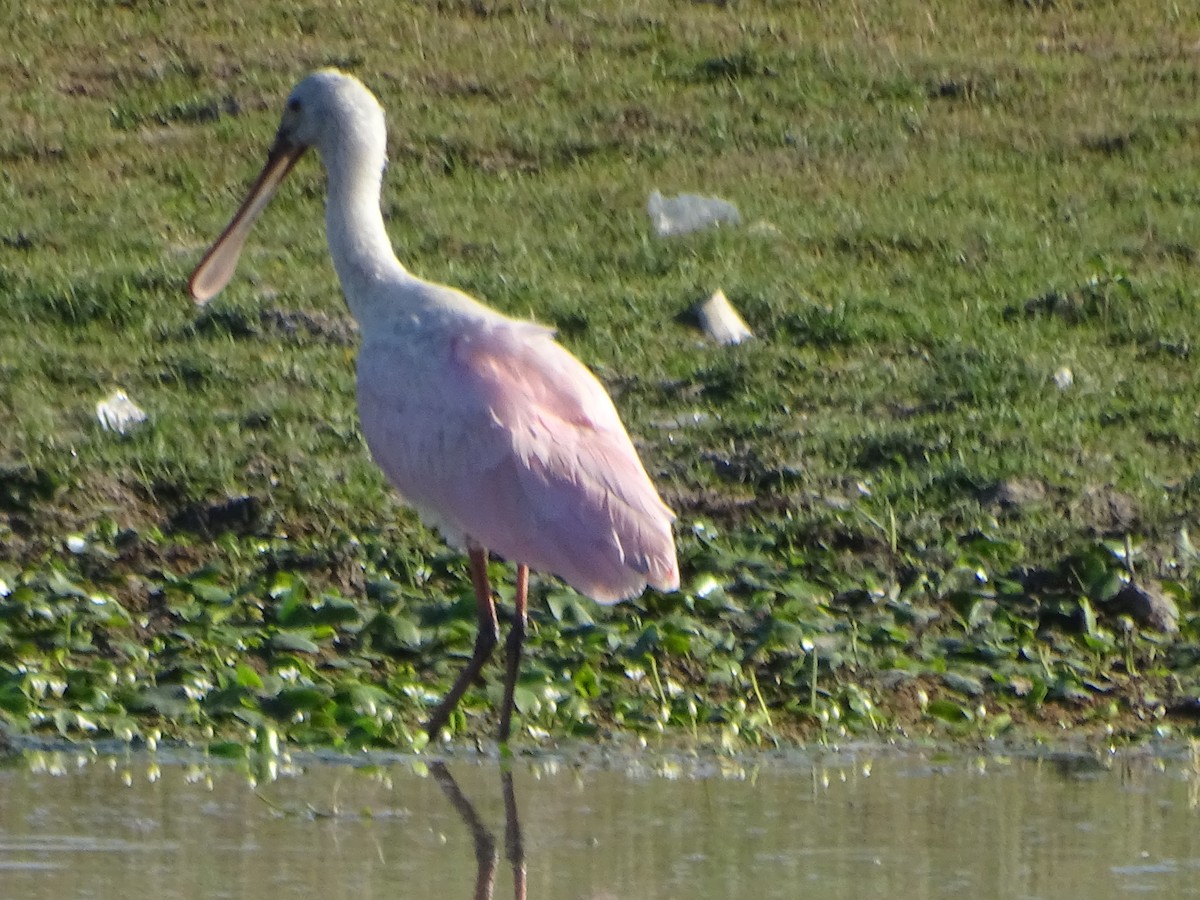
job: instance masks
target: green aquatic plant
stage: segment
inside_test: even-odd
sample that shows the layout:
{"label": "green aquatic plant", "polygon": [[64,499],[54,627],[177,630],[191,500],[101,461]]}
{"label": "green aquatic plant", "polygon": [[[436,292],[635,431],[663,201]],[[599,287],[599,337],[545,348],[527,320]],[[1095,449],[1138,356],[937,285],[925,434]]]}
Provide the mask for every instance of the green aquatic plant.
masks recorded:
{"label": "green aquatic plant", "polygon": [[[246,279],[200,315],[183,296],[183,281],[256,161],[286,90],[302,72],[327,62],[353,69],[403,124],[389,147],[387,227],[414,272],[461,286],[507,312],[545,322],[601,375],[678,518],[684,590],[604,611],[551,581],[535,584],[531,664],[516,687],[520,723],[534,739],[630,732],[739,746],[860,736],[1040,737],[1075,728],[1113,740],[1195,730],[1199,707],[1196,553],[1187,534],[1197,517],[1195,327],[1194,59],[1182,38],[1200,26],[1191,7],[990,5],[967,17],[923,2],[879,5],[849,18],[833,5],[596,3],[587,12],[516,7],[480,16],[455,3],[384,8],[346,1],[313,17],[268,1],[231,11],[166,3],[134,9],[70,1],[7,13],[0,231],[0,729],[17,739],[186,739],[249,755],[267,732],[286,743],[405,747],[471,644],[473,604],[457,559],[395,502],[365,454],[352,406],[354,334],[314,223],[322,185],[303,165],[245,252]],[[744,224],[662,240],[653,236],[644,208],[652,190],[716,195],[737,205]],[[720,287],[757,336],[733,349],[708,345],[680,314]],[[147,423],[121,437],[96,423],[94,404],[119,386],[149,413]],[[469,737],[498,684],[489,669],[449,725]]]}

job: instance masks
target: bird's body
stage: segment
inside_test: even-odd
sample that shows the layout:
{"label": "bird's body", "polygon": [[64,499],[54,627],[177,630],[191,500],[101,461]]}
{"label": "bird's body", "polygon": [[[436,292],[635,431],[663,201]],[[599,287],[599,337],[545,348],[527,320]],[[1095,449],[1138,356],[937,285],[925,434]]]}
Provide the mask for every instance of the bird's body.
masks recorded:
{"label": "bird's body", "polygon": [[554,339],[551,329],[507,317],[455,289],[420,279],[407,271],[393,254],[379,207],[386,138],[382,110],[372,94],[353,77],[325,69],[306,78],[293,90],[266,167],[239,212],[193,274],[189,288],[199,303],[209,300],[228,282],[250,226],[306,147],[316,146],[328,172],[326,231],[335,268],[362,337],[357,368],[358,405],[364,434],[373,457],[402,496],[452,543],[469,551],[479,610],[480,634],[472,661],[427,725],[431,734],[440,728],[496,643],[496,618],[485,566],[487,550],[518,564],[518,611],[509,645],[509,667],[500,737],[506,738],[524,624],[527,569],[553,573],[596,601],[611,602],[640,593],[647,584],[670,591],[679,584],[670,513],[652,485],[606,391],[592,373]]}
{"label": "bird's body", "polygon": [[605,602],[639,593],[648,582],[666,587],[674,576],[674,554],[662,551],[670,541],[670,514],[655,493],[607,394],[589,371],[538,326],[490,315],[427,320],[406,316],[365,337],[358,361],[357,393],[363,430],[374,458],[403,497],[451,543],[464,548],[473,543],[536,570],[556,574],[583,593]]}

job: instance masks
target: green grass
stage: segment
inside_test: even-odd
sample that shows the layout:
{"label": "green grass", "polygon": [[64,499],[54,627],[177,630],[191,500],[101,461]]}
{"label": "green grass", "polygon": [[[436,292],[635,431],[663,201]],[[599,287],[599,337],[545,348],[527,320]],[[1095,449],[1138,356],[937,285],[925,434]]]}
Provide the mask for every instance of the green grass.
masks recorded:
{"label": "green grass", "polygon": [[[569,695],[598,708],[525,711],[553,733],[585,722],[650,727],[665,695],[621,674],[652,659],[698,707],[698,720],[742,727],[764,693],[776,734],[827,733],[829,708],[865,727],[940,728],[964,711],[969,735],[995,732],[974,711],[980,701],[1020,724],[1095,723],[1140,733],[1165,715],[1187,729],[1197,693],[1193,562],[1178,536],[1199,519],[1196,271],[1200,260],[1200,124],[1195,53],[1200,15],[1186,4],[928,3],[596,3],[226,4],[72,1],[0,14],[11,48],[0,69],[0,357],[0,577],[57,598],[47,572],[114,597],[130,615],[96,623],[130,646],[75,649],[77,634],[38,633],[12,593],[0,613],[0,704],[18,730],[50,702],[27,683],[29,667],[92,672],[96,655],[142,684],[165,677],[156,655],[191,646],[272,671],[272,612],[272,577],[296,567],[316,597],[330,589],[355,612],[322,624],[311,678],[345,688],[326,666],[339,657],[372,686],[440,692],[469,637],[469,606],[449,638],[435,612],[465,590],[460,564],[399,505],[366,455],[353,406],[353,337],[323,241],[319,166],[302,164],[257,227],[233,284],[203,313],[185,297],[185,278],[260,166],[288,88],[312,67],[335,63],[356,72],[382,99],[392,130],[384,206],[399,256],[416,273],[462,287],[508,313],[547,322],[609,384],[659,486],[679,512],[685,591],[616,610],[586,639],[543,611],[545,643],[585,641],[560,659],[563,670],[601,673]],[[1128,572],[1111,550],[1129,538],[1141,549],[1134,579],[1167,585],[1181,606],[1180,635],[1127,643],[1102,575]],[[744,226],[662,241],[651,235],[644,204],[652,189],[721,195],[742,209]],[[202,607],[160,631],[147,624],[172,590],[206,602],[191,586],[208,563],[249,638],[216,635]],[[738,349],[708,346],[679,314],[720,286],[759,336]],[[1000,649],[968,662],[999,678],[1042,679],[1042,697],[988,681],[982,702],[940,680],[955,664],[933,637]],[[400,585],[395,614],[415,625],[410,658],[372,650],[373,585]],[[121,440],[94,423],[94,402],[119,385],[150,413],[152,424]],[[251,496],[254,512],[217,542],[203,529],[207,508]],[[161,727],[229,729],[232,718],[200,702]],[[68,533],[91,535],[118,560],[108,567],[63,548]],[[231,675],[247,710],[280,693]],[[943,706],[939,717],[895,684],[898,670]],[[1034,485],[1022,502],[996,502],[998,485]],[[913,628],[903,604],[938,612],[934,626]],[[339,741],[345,723],[298,737]],[[108,697],[114,722],[138,705]],[[680,639],[649,624],[674,615]],[[1065,365],[1075,380],[1061,391],[1052,378]],[[989,578],[953,587],[974,566]],[[414,727],[419,699],[397,713]]]}

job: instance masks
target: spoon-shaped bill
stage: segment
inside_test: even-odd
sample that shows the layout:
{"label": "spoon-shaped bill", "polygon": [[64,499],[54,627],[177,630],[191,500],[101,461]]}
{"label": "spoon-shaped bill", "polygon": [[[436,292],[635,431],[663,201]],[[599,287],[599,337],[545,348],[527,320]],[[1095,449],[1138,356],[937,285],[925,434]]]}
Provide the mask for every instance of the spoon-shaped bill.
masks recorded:
{"label": "spoon-shaped bill", "polygon": [[233,276],[240,253],[253,224],[269,203],[277,188],[306,149],[278,143],[270,150],[266,164],[234,216],[195,269],[188,282],[189,294],[198,305],[203,305],[219,293]]}

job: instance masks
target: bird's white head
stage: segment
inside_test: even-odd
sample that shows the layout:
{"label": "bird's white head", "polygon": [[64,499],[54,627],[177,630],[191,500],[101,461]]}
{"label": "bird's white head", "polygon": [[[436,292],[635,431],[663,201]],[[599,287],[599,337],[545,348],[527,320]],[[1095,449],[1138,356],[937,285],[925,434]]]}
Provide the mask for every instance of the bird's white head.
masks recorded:
{"label": "bird's white head", "polygon": [[383,109],[373,94],[357,78],[333,69],[322,69],[306,77],[294,87],[287,100],[280,124],[263,170],[229,224],[206,254],[189,280],[189,291],[197,304],[203,304],[219,293],[232,277],[243,245],[253,223],[266,207],[280,184],[309,147],[316,147],[330,173],[381,172],[386,154],[386,132]]}
{"label": "bird's white head", "polygon": [[328,168],[334,168],[333,160],[349,148],[381,158],[384,152],[386,135],[383,109],[372,92],[354,77],[334,69],[322,69],[308,76],[295,86],[288,97],[276,137],[275,150],[299,152],[314,146],[322,156]]}

